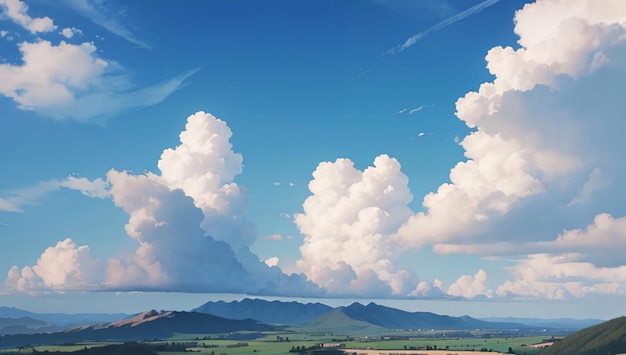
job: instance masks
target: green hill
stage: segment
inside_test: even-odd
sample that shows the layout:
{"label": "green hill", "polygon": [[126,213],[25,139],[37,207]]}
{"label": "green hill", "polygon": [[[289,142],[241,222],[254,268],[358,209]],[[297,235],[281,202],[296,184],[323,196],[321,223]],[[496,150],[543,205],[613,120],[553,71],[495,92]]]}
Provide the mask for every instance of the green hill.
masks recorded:
{"label": "green hill", "polygon": [[541,355],[567,355],[571,354],[584,355],[610,355],[622,353],[626,353],[626,317],[620,317],[582,330],[572,334],[555,343],[554,345],[541,352]]}
{"label": "green hill", "polygon": [[386,331],[386,329],[363,321],[353,319],[344,314],[342,308],[338,308],[326,314],[303,326],[306,330],[311,330],[327,332],[335,334],[376,334]]}

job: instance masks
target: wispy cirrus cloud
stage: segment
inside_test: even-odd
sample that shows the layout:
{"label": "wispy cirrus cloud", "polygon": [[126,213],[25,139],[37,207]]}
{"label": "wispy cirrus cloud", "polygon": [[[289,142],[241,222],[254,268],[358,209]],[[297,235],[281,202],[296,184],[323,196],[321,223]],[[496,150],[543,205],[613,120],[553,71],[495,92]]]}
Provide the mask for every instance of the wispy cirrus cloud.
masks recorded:
{"label": "wispy cirrus cloud", "polygon": [[0,196],[0,211],[9,212],[23,212],[23,206],[35,204],[45,195],[60,188],[59,182],[55,180],[50,180],[37,183],[36,185],[20,189],[13,190],[2,193],[5,196]]}
{"label": "wispy cirrus cloud", "polygon": [[80,0],[65,0],[65,3],[83,16],[87,18],[97,25],[112,33],[117,35],[123,38],[127,41],[136,45],[141,48],[147,49],[151,48],[149,44],[135,36],[127,27],[118,21],[119,16],[113,15],[110,8],[106,7],[102,1]]}
{"label": "wispy cirrus cloud", "polygon": [[410,115],[414,114],[427,108],[430,107],[435,106],[433,105],[424,104],[420,105],[411,109],[405,108],[403,108],[395,113],[398,115],[400,115],[406,113]]}
{"label": "wispy cirrus cloud", "polygon": [[110,196],[109,187],[108,182],[100,178],[94,180],[90,180],[83,177],[69,176],[62,180],[53,179],[40,182],[33,186],[2,192],[0,192],[0,211],[9,212],[23,212],[24,206],[36,204],[46,195],[50,193],[64,188],[81,192],[83,195],[94,198],[106,198]]}
{"label": "wispy cirrus cloud", "polygon": [[385,54],[396,54],[405,50],[432,33],[440,30],[481,11],[499,2],[501,0],[485,0],[463,11],[444,20],[425,30],[410,37],[403,43],[386,51]]}

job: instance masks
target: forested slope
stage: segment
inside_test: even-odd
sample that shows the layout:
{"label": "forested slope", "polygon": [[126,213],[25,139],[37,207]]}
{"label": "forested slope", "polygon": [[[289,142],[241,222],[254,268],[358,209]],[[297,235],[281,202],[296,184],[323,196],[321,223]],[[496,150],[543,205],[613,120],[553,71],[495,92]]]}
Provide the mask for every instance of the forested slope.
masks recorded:
{"label": "forested slope", "polygon": [[572,334],[564,338],[542,352],[541,355],[568,355],[572,354],[583,355],[611,355],[621,353],[626,353],[626,317],[620,317],[582,330]]}

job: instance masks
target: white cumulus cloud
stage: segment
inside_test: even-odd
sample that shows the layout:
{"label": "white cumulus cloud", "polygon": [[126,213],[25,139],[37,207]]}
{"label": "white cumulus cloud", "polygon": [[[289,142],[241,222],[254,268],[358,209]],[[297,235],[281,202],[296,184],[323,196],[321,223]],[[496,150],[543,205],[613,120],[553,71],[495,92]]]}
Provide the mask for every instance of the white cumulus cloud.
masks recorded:
{"label": "white cumulus cloud", "polygon": [[100,57],[96,52],[96,46],[92,43],[72,44],[62,41],[57,45],[45,40],[39,40],[35,42],[23,42],[19,44],[19,50],[22,56],[22,64],[0,64],[0,75],[3,79],[0,83],[0,94],[12,99],[20,109],[34,111],[44,116],[48,116],[58,120],[71,119],[84,121],[96,117],[105,116],[134,108],[141,108],[157,104],[179,88],[190,73],[151,87],[133,90],[129,76],[123,67],[117,63]]}
{"label": "white cumulus cloud", "polygon": [[41,255],[34,266],[20,269],[15,265],[9,270],[5,285],[5,290],[11,292],[38,292],[45,289],[66,290],[66,289],[79,290],[91,289],[103,277],[103,268],[100,262],[91,258],[89,247],[85,246],[78,246],[69,238],[58,242],[55,246],[47,248]]}
{"label": "white cumulus cloud", "polygon": [[445,298],[446,293],[443,290],[443,282],[437,278],[432,284],[426,281],[422,281],[418,283],[414,290],[410,292],[409,296],[417,298],[428,299],[436,299]]}
{"label": "white cumulus cloud", "polygon": [[590,293],[621,294],[626,293],[626,264],[614,267],[598,267],[591,263],[579,260],[585,257],[580,254],[572,253],[555,255],[541,254],[533,254],[522,260],[515,266],[510,269],[516,278],[506,281],[497,288],[497,294],[503,297],[523,298],[528,297],[541,297],[551,299],[563,299],[569,297],[580,297]]}
{"label": "white cumulus cloud", "polygon": [[[400,229],[399,238],[406,244],[416,246],[439,243],[468,244],[481,240],[485,242],[543,240],[554,238],[563,227],[563,222],[576,223],[576,215],[602,203],[611,189],[624,190],[617,182],[626,172],[617,162],[620,158],[616,152],[624,145],[623,140],[613,132],[622,130],[624,124],[620,114],[623,100],[612,94],[601,96],[594,92],[613,92],[623,86],[624,66],[611,59],[622,56],[626,31],[626,5],[622,2],[608,1],[606,9],[596,9],[594,1],[540,1],[527,5],[516,13],[516,33],[520,36],[518,49],[497,47],[490,50],[486,58],[489,70],[495,77],[494,81],[482,84],[477,92],[471,92],[457,101],[457,117],[476,130],[461,141],[467,160],[459,163],[450,171],[450,181],[423,198],[424,212],[417,213]],[[558,213],[552,221],[542,217],[549,213]],[[597,64],[598,53],[602,53],[603,64]]]}
{"label": "white cumulus cloud", "polygon": [[304,213],[295,215],[295,221],[301,233],[305,235],[304,244],[300,247],[302,259],[297,263],[310,279],[330,291],[345,294],[358,290],[361,294],[408,294],[407,287],[412,288],[410,274],[405,270],[396,270],[391,261],[397,252],[388,239],[413,212],[406,206],[413,199],[407,185],[408,179],[402,172],[398,161],[386,155],[376,157],[373,166],[366,168],[363,172],[355,168],[353,162],[348,159],[320,163],[313,175],[313,179],[309,184],[310,195],[303,204]]}
{"label": "white cumulus cloud", "polygon": [[493,291],[488,289],[486,285],[487,275],[484,270],[480,269],[475,275],[462,275],[449,287],[447,293],[451,296],[461,297],[471,299],[479,296],[483,296],[489,298],[493,298]]}
{"label": "white cumulus cloud", "polygon": [[192,197],[196,206],[204,212],[204,220],[202,226],[207,234],[218,240],[226,241],[235,248],[249,245],[256,239],[256,232],[253,226],[244,219],[245,190],[232,180],[242,172],[243,155],[233,152],[230,140],[232,132],[225,122],[205,112],[199,112],[189,117],[185,129],[180,135],[181,144],[173,149],[165,149],[158,164],[162,177],[170,188],[183,190],[187,196]]}
{"label": "white cumulus cloud", "polygon": [[28,7],[23,1],[17,0],[0,0],[0,9],[2,10],[2,14],[6,16],[11,20],[33,34],[52,31],[57,28],[52,19],[48,17],[31,18],[27,13]]}
{"label": "white cumulus cloud", "polygon": [[447,290],[449,294],[468,298],[481,294],[485,296],[562,298],[590,293],[611,293],[624,292],[620,276],[624,263],[616,251],[624,248],[622,225],[625,214],[621,197],[626,191],[622,183],[626,176],[621,154],[626,148],[621,132],[626,128],[623,118],[624,100],[618,93],[625,90],[626,67],[623,60],[626,52],[626,2],[609,0],[600,7],[592,0],[540,0],[517,11],[515,18],[515,31],[519,38],[519,48],[495,47],[486,55],[487,67],[495,79],[456,101],[457,117],[474,131],[461,141],[467,160],[459,163],[450,170],[450,180],[423,198],[424,211],[412,216],[393,239],[409,247],[431,245],[438,253],[461,253],[512,258],[517,265],[511,269],[513,278],[492,291],[486,285],[486,274],[464,275]]}

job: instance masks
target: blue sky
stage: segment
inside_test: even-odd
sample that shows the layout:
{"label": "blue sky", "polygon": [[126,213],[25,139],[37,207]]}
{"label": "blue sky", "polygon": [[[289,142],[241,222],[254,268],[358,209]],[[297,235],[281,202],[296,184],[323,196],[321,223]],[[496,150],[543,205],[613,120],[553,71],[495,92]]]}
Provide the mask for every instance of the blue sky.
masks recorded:
{"label": "blue sky", "polygon": [[626,244],[626,209],[623,203],[622,129],[626,7],[616,0],[599,9],[590,1],[388,1],[239,1],[137,2],[75,0],[51,1],[0,0],[0,159],[4,162],[0,182],[0,272],[6,275],[0,302],[22,308],[53,311],[91,310],[138,311],[149,302],[165,304],[160,308],[183,308],[194,302],[232,295],[352,300],[385,299],[411,309],[416,304],[461,314],[506,315],[511,308],[524,315],[610,318],[624,313],[621,303],[626,292],[626,267],[619,252]]}

